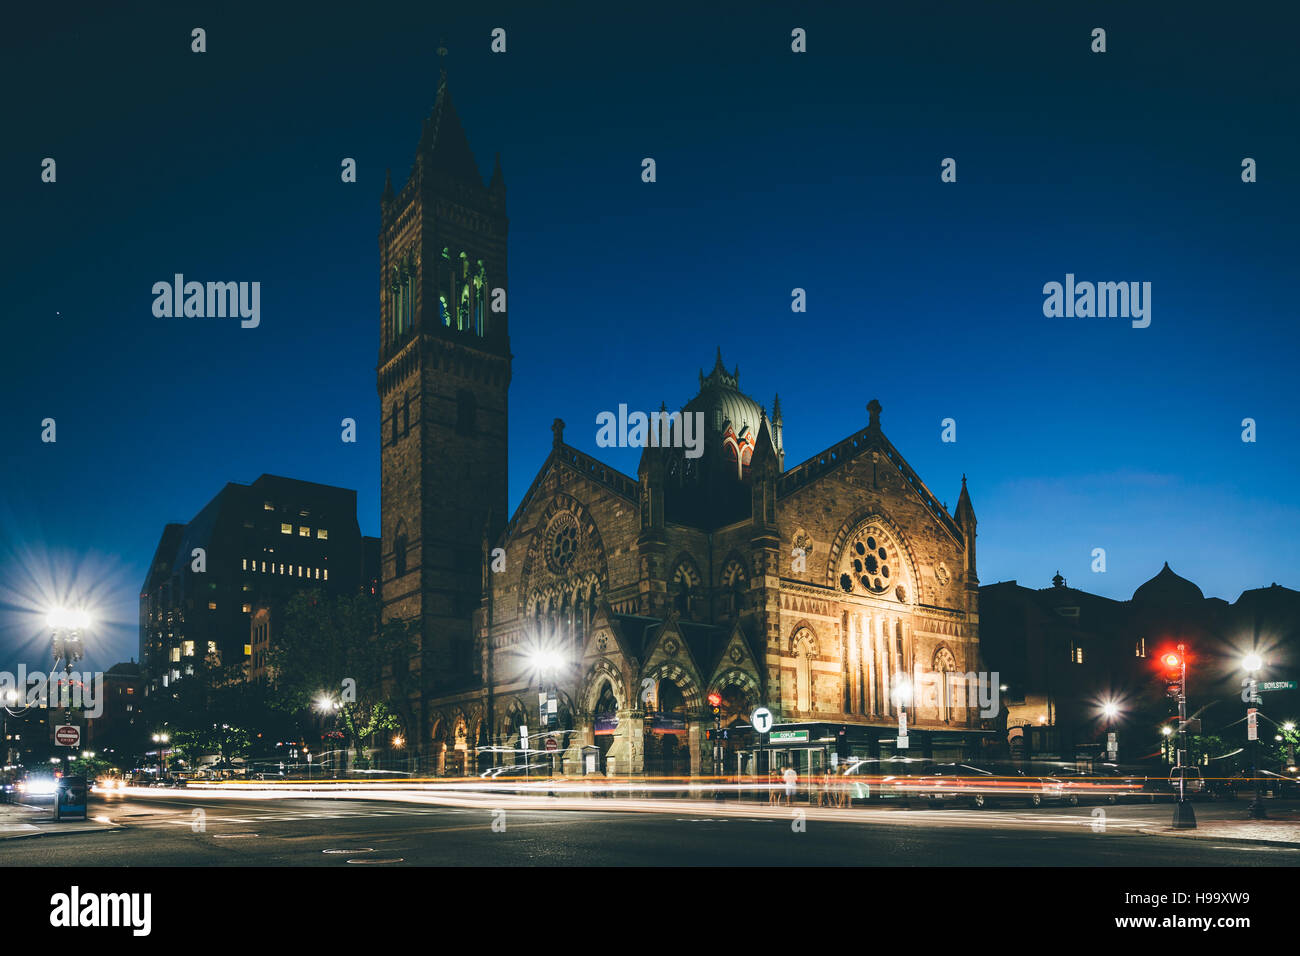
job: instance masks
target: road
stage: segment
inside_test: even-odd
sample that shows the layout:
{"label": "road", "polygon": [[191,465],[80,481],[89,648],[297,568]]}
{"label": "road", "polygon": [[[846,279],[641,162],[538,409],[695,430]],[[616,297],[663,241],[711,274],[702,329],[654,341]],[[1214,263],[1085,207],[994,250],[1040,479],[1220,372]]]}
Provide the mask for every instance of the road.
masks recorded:
{"label": "road", "polygon": [[[1138,804],[1104,807],[1104,818],[1091,808],[1045,807],[1034,810],[918,810],[894,806],[865,810],[808,810],[802,826],[790,809],[697,803],[621,801],[618,810],[599,800],[588,800],[584,809],[557,809],[542,795],[521,803],[502,796],[431,797],[424,803],[279,795],[271,799],[239,798],[184,791],[135,791],[93,799],[90,816],[123,827],[117,830],[4,841],[0,863],[23,866],[411,866],[482,865],[973,866],[1300,866],[1300,848],[1241,845],[1141,833],[1141,829],[1168,825],[1170,806]],[[1196,810],[1202,820],[1244,816],[1244,804],[1202,804]]]}

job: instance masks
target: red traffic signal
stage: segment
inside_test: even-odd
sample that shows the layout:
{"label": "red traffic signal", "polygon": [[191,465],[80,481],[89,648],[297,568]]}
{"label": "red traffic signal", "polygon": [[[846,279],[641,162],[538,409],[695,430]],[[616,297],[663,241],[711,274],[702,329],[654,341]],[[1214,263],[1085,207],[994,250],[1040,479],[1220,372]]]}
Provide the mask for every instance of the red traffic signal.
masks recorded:
{"label": "red traffic signal", "polygon": [[716,691],[713,691],[708,694],[707,698],[708,702],[711,707],[719,707],[722,702],[722,697],[720,693]]}

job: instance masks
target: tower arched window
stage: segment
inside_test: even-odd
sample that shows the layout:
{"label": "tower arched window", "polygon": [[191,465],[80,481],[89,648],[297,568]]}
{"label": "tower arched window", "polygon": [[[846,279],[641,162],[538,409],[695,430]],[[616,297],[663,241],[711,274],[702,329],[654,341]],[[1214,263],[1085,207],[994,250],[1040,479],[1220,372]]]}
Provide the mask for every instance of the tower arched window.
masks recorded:
{"label": "tower arched window", "polygon": [[398,437],[398,407],[395,401],[392,406],[391,419],[391,443],[396,444]]}

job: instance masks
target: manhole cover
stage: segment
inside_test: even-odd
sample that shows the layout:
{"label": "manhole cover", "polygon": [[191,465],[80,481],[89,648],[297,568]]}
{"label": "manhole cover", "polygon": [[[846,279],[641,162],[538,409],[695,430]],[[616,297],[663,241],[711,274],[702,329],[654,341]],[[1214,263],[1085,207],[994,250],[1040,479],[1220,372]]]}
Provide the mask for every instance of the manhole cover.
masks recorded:
{"label": "manhole cover", "polygon": [[361,853],[374,852],[374,848],[356,848],[352,849],[326,849],[322,851],[325,854],[356,854]]}
{"label": "manhole cover", "polygon": [[345,861],[350,864],[390,864],[403,862],[403,858],[358,858]]}

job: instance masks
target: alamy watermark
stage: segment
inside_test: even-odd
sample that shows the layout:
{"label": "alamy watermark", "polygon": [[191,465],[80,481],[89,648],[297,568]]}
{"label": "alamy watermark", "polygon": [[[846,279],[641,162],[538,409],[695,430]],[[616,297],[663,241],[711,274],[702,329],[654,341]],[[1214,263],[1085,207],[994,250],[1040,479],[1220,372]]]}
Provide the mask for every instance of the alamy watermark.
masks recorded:
{"label": "alamy watermark", "polygon": [[1045,317],[1070,317],[1129,318],[1133,328],[1145,328],[1150,325],[1152,285],[1150,281],[1136,282],[1076,282],[1074,274],[1068,273],[1065,277],[1065,284],[1051,280],[1043,286],[1043,313]]}
{"label": "alamy watermark", "polygon": [[647,414],[640,411],[628,412],[627,404],[619,404],[617,414],[605,410],[596,415],[597,434],[596,442],[599,447],[679,447],[685,449],[685,457],[693,459],[702,457],[704,441],[704,416],[702,412],[688,413],[660,411]]}
{"label": "alamy watermark", "polygon": [[81,708],[90,719],[102,716],[104,704],[103,672],[28,671],[24,664],[19,664],[16,673],[0,670],[0,705],[11,707]]}
{"label": "alamy watermark", "polygon": [[242,328],[256,328],[260,323],[260,281],[212,282],[185,281],[183,274],[175,274],[173,282],[163,281],[155,282],[151,290],[154,296],[153,315],[160,318],[185,317],[209,318],[240,317]]}

